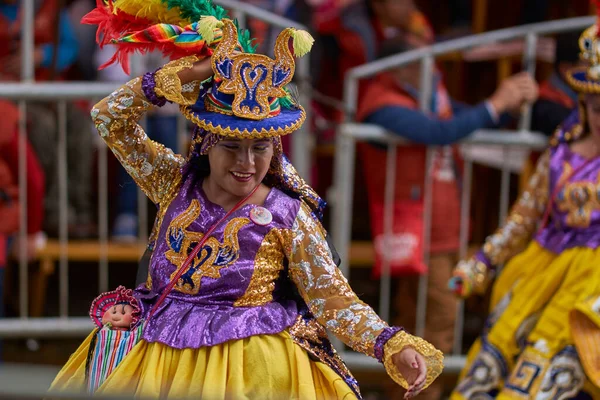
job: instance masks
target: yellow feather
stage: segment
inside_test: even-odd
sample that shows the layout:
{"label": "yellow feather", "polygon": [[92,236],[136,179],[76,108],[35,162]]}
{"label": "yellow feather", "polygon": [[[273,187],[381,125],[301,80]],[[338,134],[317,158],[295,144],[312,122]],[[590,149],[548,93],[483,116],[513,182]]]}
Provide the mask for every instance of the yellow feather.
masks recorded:
{"label": "yellow feather", "polygon": [[190,24],[190,21],[182,18],[180,14],[180,9],[176,7],[168,10],[166,4],[159,0],[114,0],[114,6],[115,10],[121,10],[121,11],[139,18],[145,18],[154,23],[164,23],[182,26]]}
{"label": "yellow feather", "polygon": [[198,24],[197,31],[204,40],[205,40],[206,44],[210,45],[214,40],[215,33],[215,29],[223,27],[223,22],[218,20],[215,16],[202,16]]}
{"label": "yellow feather", "polygon": [[295,57],[301,57],[308,53],[311,49],[314,42],[313,38],[307,31],[294,29],[291,33],[292,39],[292,45]]}

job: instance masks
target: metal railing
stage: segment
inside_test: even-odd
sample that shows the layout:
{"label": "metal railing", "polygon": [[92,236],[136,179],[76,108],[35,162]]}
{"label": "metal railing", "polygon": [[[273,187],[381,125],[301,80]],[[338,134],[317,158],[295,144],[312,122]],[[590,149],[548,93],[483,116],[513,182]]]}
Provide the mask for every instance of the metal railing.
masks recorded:
{"label": "metal railing", "polygon": [[[578,30],[582,30],[595,23],[595,17],[581,17],[510,28],[448,41],[384,58],[352,69],[347,74],[344,89],[345,122],[339,126],[336,142],[334,170],[334,184],[328,199],[332,208],[332,237],[342,260],[341,268],[344,274],[349,277],[348,259],[351,240],[354,185],[356,142],[376,142],[388,145],[384,206],[384,237],[389,237],[392,232],[397,147],[408,143],[397,136],[388,133],[381,127],[353,122],[359,98],[359,81],[385,71],[415,62],[421,62],[421,75],[419,105],[421,111],[428,113],[433,86],[434,60],[436,56],[497,42],[525,38],[525,49],[523,57],[524,70],[535,73],[537,38],[542,35]],[[469,139],[462,141],[463,145],[501,145],[507,158],[509,149],[515,147],[533,149],[543,149],[548,141],[543,135],[529,132],[531,112],[528,106],[523,109],[517,132],[481,131],[474,133]],[[463,258],[467,255],[468,239],[468,227],[472,173],[472,161],[467,159],[464,166],[461,200],[459,257]],[[432,200],[432,160],[435,147],[427,148],[424,189],[424,235],[423,239],[424,263],[429,264]],[[463,306],[461,301],[458,308],[455,326],[455,339],[453,355],[447,358],[447,371],[455,370],[465,364],[462,355],[461,342],[463,330]],[[384,253],[380,293],[380,315],[388,317],[390,308],[390,262]],[[423,337],[425,326],[428,276],[420,277],[417,307],[416,334]],[[510,172],[505,165],[502,169],[500,209],[499,220],[503,222],[508,212]],[[360,366],[373,365],[372,361],[360,355],[347,353],[342,357]]]}
{"label": "metal railing", "polygon": [[[92,327],[89,318],[69,318],[68,261],[68,218],[67,199],[68,195],[67,162],[67,134],[66,117],[67,101],[82,99],[96,101],[106,96],[118,87],[115,83],[77,82],[35,82],[33,64],[33,30],[34,0],[22,0],[22,64],[21,83],[0,83],[0,97],[18,102],[21,116],[19,126],[19,197],[22,211],[27,209],[27,185],[26,146],[27,137],[26,124],[27,101],[38,101],[57,102],[58,154],[57,168],[59,195],[59,231],[58,239],[60,248],[59,269],[59,318],[28,318],[29,283],[26,240],[27,212],[20,213],[19,284],[19,318],[0,319],[0,337],[33,337],[86,335]],[[108,198],[107,147],[98,140],[98,229],[100,253],[98,276],[100,293],[108,290],[109,275],[108,260]],[[308,28],[298,23],[244,2],[232,0],[216,0],[215,2],[231,10],[234,17],[242,21],[247,17],[259,19],[279,28],[293,27],[308,30]],[[312,143],[309,134],[309,123],[292,136],[292,159],[296,168],[302,176],[309,178]],[[308,118],[310,118],[311,88],[309,78],[309,55],[298,60],[295,77],[300,89],[300,102],[304,105]],[[147,237],[147,224],[144,203],[140,202],[140,238]],[[178,137],[186,136],[184,118],[180,117]],[[74,134],[86,134],[81,131]]]}

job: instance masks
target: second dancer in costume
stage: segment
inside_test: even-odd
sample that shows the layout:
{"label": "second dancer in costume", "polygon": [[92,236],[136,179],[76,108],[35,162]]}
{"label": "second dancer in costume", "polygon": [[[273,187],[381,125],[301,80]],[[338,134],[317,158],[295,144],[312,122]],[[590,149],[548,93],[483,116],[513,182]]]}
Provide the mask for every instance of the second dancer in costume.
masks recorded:
{"label": "second dancer in costume", "polygon": [[580,109],[569,117],[557,131],[549,149],[542,155],[527,188],[513,207],[506,223],[494,234],[488,237],[483,247],[472,259],[459,263],[450,282],[452,288],[463,297],[476,293],[484,293],[497,268],[506,263],[493,287],[490,314],[482,334],[470,350],[466,366],[451,399],[600,399],[600,73],[598,29],[596,25],[586,30],[580,38],[581,55],[591,66],[572,70],[568,75],[568,81],[580,94]]}

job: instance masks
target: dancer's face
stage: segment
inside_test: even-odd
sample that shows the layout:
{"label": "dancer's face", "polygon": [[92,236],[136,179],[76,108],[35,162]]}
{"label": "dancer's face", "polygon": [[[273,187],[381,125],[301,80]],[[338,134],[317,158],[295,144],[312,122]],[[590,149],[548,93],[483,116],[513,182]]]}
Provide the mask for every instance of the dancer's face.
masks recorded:
{"label": "dancer's face", "polygon": [[208,155],[210,167],[210,176],[223,190],[236,197],[244,197],[262,182],[268,171],[273,155],[273,144],[271,139],[226,139],[219,142],[209,150]]}
{"label": "dancer's face", "polygon": [[594,94],[596,95],[586,95],[586,114],[588,121],[590,132],[595,138],[600,139],[600,95]]}

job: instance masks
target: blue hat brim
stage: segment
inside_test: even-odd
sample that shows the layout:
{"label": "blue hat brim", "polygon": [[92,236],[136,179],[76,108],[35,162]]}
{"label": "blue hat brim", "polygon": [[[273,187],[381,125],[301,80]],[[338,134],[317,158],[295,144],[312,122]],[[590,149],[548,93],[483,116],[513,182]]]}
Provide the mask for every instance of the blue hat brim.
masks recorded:
{"label": "blue hat brim", "polygon": [[184,115],[195,124],[201,128],[213,133],[231,137],[252,139],[273,137],[287,135],[300,128],[306,117],[305,110],[300,106],[295,109],[287,109],[281,108],[281,112],[276,116],[259,120],[253,120],[206,110],[204,103],[204,96],[200,96],[197,102],[190,106],[182,106],[181,110]]}
{"label": "blue hat brim", "polygon": [[587,73],[588,69],[585,67],[578,67],[567,71],[566,75],[566,79],[570,86],[576,91],[582,93],[596,94],[600,94],[600,82],[589,78]]}

